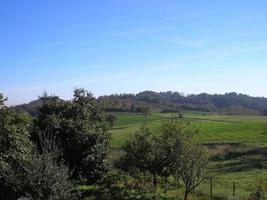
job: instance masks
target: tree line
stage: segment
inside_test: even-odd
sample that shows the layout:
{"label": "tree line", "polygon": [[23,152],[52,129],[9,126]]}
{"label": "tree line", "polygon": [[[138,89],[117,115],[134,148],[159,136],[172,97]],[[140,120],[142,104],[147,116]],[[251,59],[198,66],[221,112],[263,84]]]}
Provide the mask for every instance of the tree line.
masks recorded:
{"label": "tree line", "polygon": [[[118,94],[102,96],[98,97],[97,100],[106,112],[127,112],[138,113],[142,112],[142,107],[149,106],[153,110],[160,110],[163,112],[181,112],[191,110],[197,111],[214,112],[218,112],[223,114],[236,115],[267,115],[267,98],[261,97],[252,97],[247,95],[234,93],[218,94],[211,95],[209,94],[203,93],[196,95],[193,94],[189,95],[185,95],[181,93],[177,92],[161,92],[146,91],[136,94]],[[38,100],[25,104],[19,105],[15,107],[17,110],[21,110],[26,111],[33,116],[37,116],[40,108],[42,104],[42,101]]]}

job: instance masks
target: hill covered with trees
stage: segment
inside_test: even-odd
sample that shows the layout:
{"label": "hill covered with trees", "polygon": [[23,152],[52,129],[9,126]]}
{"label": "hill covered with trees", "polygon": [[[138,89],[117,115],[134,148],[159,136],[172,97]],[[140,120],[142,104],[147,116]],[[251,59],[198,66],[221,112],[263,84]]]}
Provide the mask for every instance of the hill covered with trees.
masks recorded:
{"label": "hill covered with trees", "polygon": [[[142,112],[142,108],[145,106],[149,106],[152,110],[162,112],[183,112],[193,110],[197,111],[214,112],[231,115],[267,115],[267,98],[263,97],[252,97],[248,95],[235,93],[235,92],[223,94],[209,94],[205,93],[185,95],[181,93],[169,91],[165,92],[144,91],[137,94],[116,94],[110,95],[100,96],[97,100],[107,112]],[[39,99],[26,104],[15,106],[16,110],[27,111],[30,115],[35,116],[38,114],[38,110],[42,103]]]}

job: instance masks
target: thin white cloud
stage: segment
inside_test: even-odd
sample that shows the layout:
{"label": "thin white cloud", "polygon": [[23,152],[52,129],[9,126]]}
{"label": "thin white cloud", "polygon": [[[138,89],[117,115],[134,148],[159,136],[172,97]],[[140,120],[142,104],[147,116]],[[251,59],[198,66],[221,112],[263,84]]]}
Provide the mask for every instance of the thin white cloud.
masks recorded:
{"label": "thin white cloud", "polygon": [[205,40],[190,40],[178,38],[174,38],[173,40],[172,38],[172,42],[176,44],[177,45],[186,47],[197,48],[203,48],[207,46],[207,41]]}
{"label": "thin white cloud", "polygon": [[237,42],[233,44],[232,51],[239,52],[254,52],[263,51],[267,50],[267,41],[249,41],[247,42]]}
{"label": "thin white cloud", "polygon": [[149,30],[146,28],[137,28],[135,29],[119,30],[110,32],[110,35],[113,36],[121,36],[136,35],[145,34],[149,33]]}
{"label": "thin white cloud", "polygon": [[43,41],[38,43],[28,44],[26,44],[18,47],[27,48],[46,48],[53,47],[70,46],[79,46],[90,45],[95,43],[95,40],[84,40],[80,41]]}

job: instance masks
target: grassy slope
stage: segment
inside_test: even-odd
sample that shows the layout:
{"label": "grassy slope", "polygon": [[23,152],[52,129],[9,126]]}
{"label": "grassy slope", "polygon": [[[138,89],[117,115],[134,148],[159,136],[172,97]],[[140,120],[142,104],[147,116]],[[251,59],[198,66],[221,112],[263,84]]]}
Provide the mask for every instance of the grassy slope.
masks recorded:
{"label": "grassy slope", "polygon": [[[229,116],[201,113],[187,113],[183,116],[186,118],[192,119],[195,124],[200,126],[200,135],[197,136],[198,141],[202,143],[222,143],[227,144],[240,143],[245,146],[244,148],[261,147],[267,145],[267,134],[264,129],[267,122],[267,117],[253,116]],[[263,183],[267,184],[267,155],[255,154],[256,155],[245,156],[241,156],[231,159],[214,162],[210,162],[210,166],[212,173],[215,177],[214,181],[213,192],[214,196],[229,198],[232,198],[232,185],[234,180],[236,183],[236,199],[246,199],[254,186],[258,183]],[[137,114],[118,114],[118,124],[110,131],[112,135],[112,147],[120,147],[127,139],[128,136],[144,124],[144,116]],[[157,133],[160,120],[174,116],[173,114],[168,114],[154,113],[147,118],[147,123],[151,126],[155,133]],[[209,191],[209,183],[204,183],[195,191],[195,195],[200,199],[208,199]]]}
{"label": "grassy slope", "polygon": [[[200,127],[200,133],[197,137],[198,141],[202,143],[267,143],[267,133],[264,133],[264,128],[267,123],[267,117],[253,116],[229,116],[210,114],[188,113],[183,117],[187,118],[192,119],[194,123]],[[127,139],[129,135],[144,124],[144,116],[139,114],[117,114],[118,122],[116,126],[110,131],[112,135],[112,146],[117,147],[121,146]],[[169,117],[174,116],[174,114],[168,114],[154,113],[148,117],[147,122],[157,133],[159,123],[158,122],[163,119]]]}

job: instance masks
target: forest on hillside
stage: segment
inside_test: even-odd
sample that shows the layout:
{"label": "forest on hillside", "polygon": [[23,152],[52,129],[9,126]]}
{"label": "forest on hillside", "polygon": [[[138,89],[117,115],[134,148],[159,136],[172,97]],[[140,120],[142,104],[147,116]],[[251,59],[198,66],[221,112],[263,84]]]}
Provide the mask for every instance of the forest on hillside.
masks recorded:
{"label": "forest on hillside", "polygon": [[[101,96],[97,98],[97,100],[107,112],[141,112],[143,106],[149,106],[153,110],[163,112],[173,112],[196,111],[215,112],[223,114],[232,115],[267,115],[267,98],[263,97],[252,97],[248,95],[235,93],[235,92],[223,94],[213,94],[213,95],[205,93],[197,94],[185,95],[181,93],[168,91],[169,92],[161,92],[145,91],[137,94],[117,94]],[[38,113],[38,110],[42,104],[41,100],[37,100],[29,103],[15,106],[16,109],[26,111],[35,117]]]}

